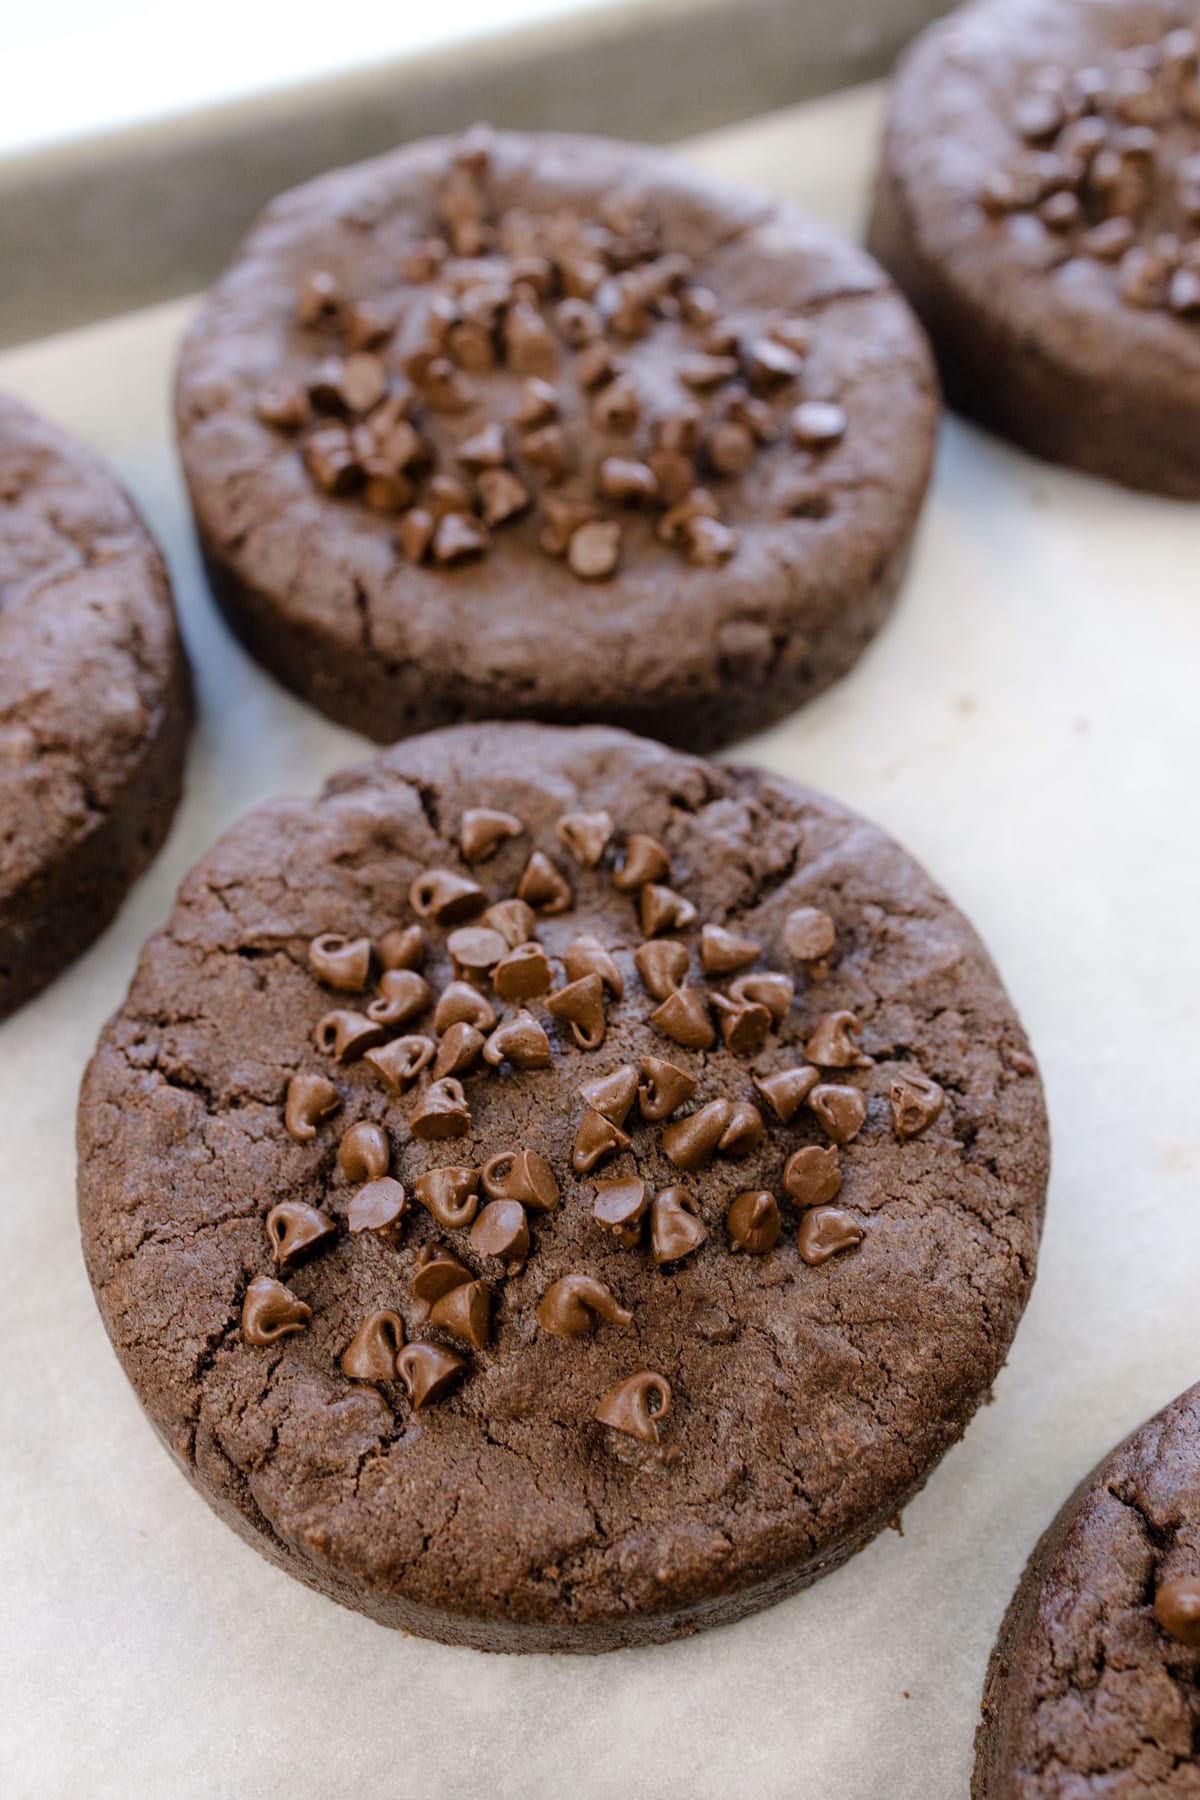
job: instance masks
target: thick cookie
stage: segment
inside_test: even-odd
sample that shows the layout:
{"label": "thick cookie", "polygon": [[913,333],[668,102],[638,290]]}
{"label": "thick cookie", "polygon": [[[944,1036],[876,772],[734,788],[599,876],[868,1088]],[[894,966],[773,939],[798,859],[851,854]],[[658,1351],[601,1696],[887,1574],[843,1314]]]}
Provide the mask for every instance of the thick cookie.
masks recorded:
{"label": "thick cookie", "polygon": [[150,861],[167,832],[179,796],[190,713],[189,680],[162,558],[124,493],[90,454],[13,398],[0,395],[0,1017],[21,1004],[77,957],[107,925],[131,884]]}
{"label": "thick cookie", "polygon": [[871,246],[904,288],[933,338],[950,403],[1039,454],[1138,487],[1186,497],[1200,496],[1200,99],[1196,36],[1200,7],[1166,0],[977,0],[925,34],[903,64],[896,83],[870,235]]}
{"label": "thick cookie", "polygon": [[1005,1620],[988,1668],[972,1793],[976,1800],[1163,1800],[1200,1796],[1200,1387],[1194,1387],[1158,1414],[1099,1465],[1069,1499],[1033,1553]]}
{"label": "thick cookie", "polygon": [[272,203],[205,305],[184,346],[177,396],[181,453],[214,590],[240,637],[281,680],[333,717],[382,741],[465,718],[536,717],[556,722],[603,720],[699,749],[763,727],[846,671],[882,621],[895,595],[928,476],[938,407],[927,349],[908,309],[876,264],[790,205],[714,184],[658,152],[588,138],[480,133],[423,143],[312,183]]}
{"label": "thick cookie", "polygon": [[84,1084],[80,1116],[80,1204],[87,1263],[110,1336],[160,1435],[221,1515],[291,1573],[386,1624],[488,1649],[601,1650],[736,1619],[834,1568],[895,1516],[964,1427],[1001,1366],[1032,1281],[1048,1163],[1042,1090],[1012,1006],[967,922],[902,850],[840,806],[756,771],[720,769],[613,731],[513,725],[466,727],[414,740],[333,781],[320,800],[272,803],[231,832],[189,876],[167,929],[147,945],[126,1006],[107,1028]]}

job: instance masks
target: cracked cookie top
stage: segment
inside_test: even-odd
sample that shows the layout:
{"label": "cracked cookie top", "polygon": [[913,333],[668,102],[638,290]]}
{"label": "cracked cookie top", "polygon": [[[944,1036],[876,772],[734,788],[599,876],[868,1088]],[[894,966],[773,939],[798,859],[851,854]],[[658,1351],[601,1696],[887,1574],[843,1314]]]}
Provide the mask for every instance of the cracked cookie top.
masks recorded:
{"label": "cracked cookie top", "polygon": [[178,642],[163,561],[118,483],[80,446],[13,397],[0,395],[0,909],[11,904],[44,870],[102,824],[124,791],[163,715],[168,689],[177,678]]}
{"label": "cracked cookie top", "polygon": [[845,630],[838,604],[855,607],[908,537],[926,482],[937,405],[926,353],[905,306],[876,265],[789,205],[712,183],[658,152],[588,138],[473,131],[460,138],[428,141],[308,185],[270,205],[206,304],[185,345],[177,394],[182,451],[200,530],[213,562],[261,605],[399,677],[410,661],[424,665],[431,693],[453,684],[472,711],[620,717],[644,689],[686,693],[697,663],[764,672],[798,634]]}
{"label": "cracked cookie top", "polygon": [[1048,1155],[1040,1083],[1012,1007],[971,929],[916,865],[881,833],[831,802],[754,771],[720,769],[610,730],[467,727],[414,740],[331,782],[321,799],[262,808],[223,840],[186,881],[169,928],[147,946],[127,1005],[104,1034],[81,1099],[80,1205],[90,1271],[110,1334],[157,1427],[213,1502],[295,1573],[386,1622],[495,1648],[601,1648],[741,1613],[845,1557],[893,1515],[964,1426],[1003,1360],[1032,1278]]}
{"label": "cracked cookie top", "polygon": [[1025,1796],[1105,1796],[1112,1800],[1139,1800],[1200,1794],[1200,1388],[1193,1387],[1148,1422],[1086,1478],[1038,1544],[1005,1620],[989,1669],[972,1794],[980,1800]]}

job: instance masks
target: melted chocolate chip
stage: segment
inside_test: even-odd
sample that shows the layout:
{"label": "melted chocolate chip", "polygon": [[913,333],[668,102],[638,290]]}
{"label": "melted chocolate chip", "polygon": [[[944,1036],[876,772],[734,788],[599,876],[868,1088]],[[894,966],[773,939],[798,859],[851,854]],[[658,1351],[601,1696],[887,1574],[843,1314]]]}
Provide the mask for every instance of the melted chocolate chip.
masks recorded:
{"label": "melted chocolate chip", "polygon": [[490,1031],[496,1023],[496,1013],[490,1002],[472,986],[461,981],[454,981],[447,985],[438,999],[434,1015],[434,1030],[442,1035],[457,1024],[466,1023],[483,1033]]}
{"label": "melted chocolate chip", "polygon": [[243,1304],[241,1321],[244,1338],[251,1344],[268,1345],[287,1335],[304,1330],[312,1316],[312,1309],[276,1279],[258,1275],[249,1282]]}
{"label": "melted chocolate chip", "polygon": [[447,1397],[465,1374],[469,1365],[462,1356],[433,1343],[416,1342],[405,1346],[396,1358],[396,1374],[406,1389],[415,1411],[439,1403]]}
{"label": "melted chocolate chip", "polygon": [[420,1141],[434,1141],[466,1135],[471,1128],[471,1115],[461,1083],[454,1077],[445,1077],[432,1082],[419,1099],[409,1118],[411,1134]]}
{"label": "melted chocolate chip", "polygon": [[525,1149],[515,1152],[503,1152],[492,1157],[484,1166],[481,1176],[484,1191],[493,1199],[515,1200],[524,1206],[545,1212],[553,1210],[558,1204],[560,1196],[557,1182],[548,1162],[536,1151]]}
{"label": "melted chocolate chip", "polygon": [[698,1084],[696,1078],[676,1065],[658,1057],[648,1056],[641,1059],[640,1068],[642,1079],[638,1089],[639,1110],[644,1121],[657,1123],[667,1119],[693,1096]]}
{"label": "melted chocolate chip", "polygon": [[337,933],[325,933],[310,942],[308,954],[310,965],[315,973],[324,983],[341,991],[353,993],[361,991],[369,978],[372,956],[371,941],[365,937],[350,940]]}
{"label": "melted chocolate chip", "polygon": [[515,1200],[491,1200],[481,1211],[472,1228],[470,1239],[471,1247],[479,1256],[501,1258],[511,1271],[523,1264],[529,1254],[530,1232],[524,1207]]}
{"label": "melted chocolate chip", "polygon": [[490,1331],[491,1297],[486,1284],[478,1280],[471,1280],[453,1288],[434,1303],[429,1316],[429,1324],[448,1331],[454,1336],[478,1349],[486,1348]]}
{"label": "melted chocolate chip", "polygon": [[936,1082],[916,1071],[907,1070],[892,1078],[889,1093],[895,1135],[903,1142],[914,1138],[939,1117],[944,1103],[944,1092]]}
{"label": "melted chocolate chip", "polygon": [[565,878],[552,861],[542,851],[535,851],[531,856],[518,884],[517,897],[535,910],[550,915],[558,914],[570,909],[573,903],[573,894]]}
{"label": "melted chocolate chip", "polygon": [[362,1323],[341,1357],[341,1369],[352,1380],[373,1383],[395,1379],[397,1355],[404,1342],[403,1322],[397,1313],[389,1310],[379,1310],[369,1315]]}
{"label": "melted chocolate chip", "polygon": [[462,816],[459,834],[460,848],[465,859],[472,863],[484,861],[494,854],[501,844],[523,832],[524,826],[521,820],[513,814],[505,811],[482,807],[465,810]]}
{"label": "melted chocolate chip", "polygon": [[575,982],[593,974],[599,977],[605,991],[615,1000],[623,999],[624,981],[617,963],[602,942],[592,934],[582,934],[570,941],[563,954],[564,967],[569,980]]}
{"label": "melted chocolate chip", "polygon": [[672,865],[667,852],[658,841],[643,833],[632,833],[627,841],[623,865],[612,874],[613,885],[623,892],[633,892],[649,883],[669,883],[672,878]]}
{"label": "melted chocolate chip", "polygon": [[577,1173],[587,1174],[607,1157],[619,1150],[628,1149],[631,1141],[628,1135],[592,1107],[585,1111],[578,1128],[572,1154],[572,1165]]}
{"label": "melted chocolate chip", "polygon": [[706,924],[702,927],[700,956],[702,971],[707,975],[722,975],[736,972],[757,961],[762,952],[762,946],[753,940],[715,924]]}
{"label": "melted chocolate chip", "polygon": [[543,1296],[536,1309],[537,1322],[542,1329],[554,1335],[572,1337],[587,1334],[599,1319],[623,1327],[632,1322],[632,1314],[621,1306],[605,1283],[593,1277],[581,1274],[568,1274],[553,1283]]}
{"label": "melted chocolate chip", "polygon": [[715,1099],[696,1112],[664,1127],[661,1136],[661,1147],[668,1159],[681,1171],[692,1173],[704,1167],[713,1156],[733,1116],[733,1103],[724,1099]]}
{"label": "melted chocolate chip", "polygon": [[421,975],[410,969],[387,969],[381,977],[378,996],[367,1005],[366,1015],[378,1024],[391,1027],[408,1023],[417,1018],[429,1005],[431,998],[431,988]]}
{"label": "melted chocolate chip", "polygon": [[452,870],[442,869],[429,869],[415,879],[409,890],[409,902],[419,917],[433,919],[438,925],[449,926],[459,924],[474,916],[481,908],[485,899],[483,891],[476,883]]}
{"label": "melted chocolate chip", "polygon": [[655,999],[664,1000],[685,984],[689,970],[689,953],[686,945],[676,940],[652,941],[640,946],[635,952],[634,961],[643,984]]}
{"label": "melted chocolate chip", "polygon": [[556,823],[556,835],[582,868],[593,869],[599,864],[613,832],[613,822],[606,810],[592,813],[575,813],[562,816]]}
{"label": "melted chocolate chip", "polygon": [[832,1200],[841,1189],[842,1177],[836,1148],[813,1145],[801,1148],[794,1152],[785,1165],[783,1181],[788,1194],[800,1208],[812,1208],[822,1206]]}
{"label": "melted chocolate chip", "polygon": [[862,1093],[853,1087],[819,1083],[809,1094],[808,1103],[825,1131],[835,1144],[845,1144],[852,1140],[865,1121],[867,1110],[866,1100]]}
{"label": "melted chocolate chip", "polygon": [[310,1205],[299,1202],[280,1202],[268,1212],[265,1222],[266,1232],[276,1263],[287,1270],[336,1239],[337,1228],[333,1219]]}
{"label": "melted chocolate chip", "polygon": [[506,1060],[517,1070],[529,1070],[547,1067],[551,1064],[551,1050],[548,1037],[539,1022],[527,1011],[523,1009],[515,1013],[492,1032],[483,1047],[483,1059],[493,1067],[499,1068]]}
{"label": "melted chocolate chip", "polygon": [[348,1064],[358,1059],[369,1049],[382,1043],[385,1033],[383,1026],[360,1013],[347,1010],[336,1010],[325,1015],[314,1029],[314,1041],[320,1050],[335,1057],[340,1064]]}
{"label": "melted chocolate chip", "polygon": [[820,1079],[818,1070],[806,1064],[779,1071],[767,1076],[754,1078],[755,1086],[771,1106],[777,1118],[785,1125],[790,1122]]}
{"label": "melted chocolate chip", "polygon": [[370,1121],[360,1121],[350,1127],[341,1140],[338,1157],[340,1167],[347,1180],[354,1183],[374,1180],[387,1174],[390,1166],[390,1145],[386,1131],[382,1126]]}
{"label": "melted chocolate chip", "polygon": [[576,1044],[583,1050],[595,1050],[603,1042],[607,1027],[603,984],[599,974],[591,973],[546,997],[545,1005],[551,1015],[568,1023]]}
{"label": "melted chocolate chip", "polygon": [[599,1180],[595,1182],[596,1195],[593,1205],[593,1216],[602,1228],[614,1232],[627,1247],[631,1247],[638,1237],[640,1224],[649,1207],[649,1196],[644,1181],[636,1177],[628,1177],[615,1180]]}
{"label": "melted chocolate chip", "polygon": [[474,1217],[479,1203],[478,1196],[479,1176],[471,1167],[450,1165],[426,1170],[418,1177],[414,1189],[414,1196],[442,1226],[448,1229],[457,1229],[468,1225]]}
{"label": "melted chocolate chip", "polygon": [[830,1206],[821,1206],[806,1212],[801,1222],[798,1237],[799,1254],[804,1262],[812,1266],[819,1266],[838,1254],[861,1244],[864,1234],[862,1226],[848,1213],[842,1209]]}
{"label": "melted chocolate chip", "polygon": [[752,1190],[740,1193],[731,1204],[727,1212],[725,1223],[732,1247],[755,1255],[764,1255],[778,1243],[783,1228],[778,1204],[770,1191]]}
{"label": "melted chocolate chip", "polygon": [[1167,1581],[1158,1588],[1154,1604],[1154,1615],[1161,1628],[1177,1641],[1191,1648],[1200,1647],[1200,1579],[1193,1577],[1183,1577]]}
{"label": "melted chocolate chip", "polygon": [[379,1047],[367,1051],[362,1058],[373,1070],[391,1093],[399,1094],[405,1091],[434,1059],[436,1047],[432,1039],[420,1034],[399,1037]]}
{"label": "melted chocolate chip", "polygon": [[545,952],[539,944],[526,942],[518,945],[498,962],[492,971],[492,982],[497,995],[507,1003],[536,997],[545,993],[550,987],[552,976],[550,964]]}
{"label": "melted chocolate chip", "polygon": [[435,1080],[467,1073],[477,1064],[485,1043],[484,1035],[473,1026],[465,1022],[459,1022],[448,1027],[439,1044],[432,1071]]}
{"label": "melted chocolate chip", "polygon": [[697,1050],[711,1049],[717,1040],[705,998],[697,989],[681,988],[670,993],[649,1017],[656,1030],[686,1048]]}
{"label": "melted chocolate chip", "polygon": [[472,1272],[456,1257],[442,1246],[427,1245],[422,1248],[412,1280],[412,1291],[415,1299],[431,1306],[456,1288],[470,1283],[473,1279]]}
{"label": "melted chocolate chip", "polygon": [[347,1222],[351,1233],[370,1231],[381,1235],[391,1242],[398,1241],[403,1216],[407,1209],[407,1197],[403,1185],[389,1176],[381,1176],[367,1182],[352,1197],[347,1210]]}
{"label": "melted chocolate chip", "polygon": [[637,1071],[632,1064],[625,1064],[608,1075],[583,1083],[579,1091],[586,1104],[618,1127],[623,1126],[637,1093],[638,1085]]}
{"label": "melted chocolate chip", "polygon": [[659,1424],[671,1412],[672,1390],[665,1378],[651,1371],[640,1371],[623,1381],[607,1393],[598,1406],[594,1415],[597,1421],[621,1433],[651,1444],[660,1442]]}

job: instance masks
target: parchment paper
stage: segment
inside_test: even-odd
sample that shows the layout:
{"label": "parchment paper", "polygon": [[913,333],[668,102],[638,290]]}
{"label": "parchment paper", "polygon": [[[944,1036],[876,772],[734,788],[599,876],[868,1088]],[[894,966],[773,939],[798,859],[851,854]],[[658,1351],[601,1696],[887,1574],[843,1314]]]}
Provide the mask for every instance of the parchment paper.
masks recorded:
{"label": "parchment paper", "polygon": [[[1056,1164],[1038,1286],[995,1396],[893,1532],[806,1594],[742,1624],[674,1645],[594,1659],[489,1658],[391,1634],[299,1587],[233,1537],[174,1469],[144,1420],[104,1337],[81,1266],[74,1210],[73,1112],[79,1078],[103,1018],[120,1003],[141,941],[165,918],[178,879],[216,835],[268,794],[307,790],[369,748],[285,696],[236,649],[207,602],[187,524],[167,426],[170,366],[188,306],[175,305],[0,358],[0,384],[22,393],[104,452],[141,500],[171,560],[201,695],[186,801],[165,852],[98,946],[0,1033],[0,1789],[10,1796],[506,1796],[757,1796],[809,1800],[948,1800],[965,1795],[983,1664],[1024,1557],[1062,1499],[1103,1450],[1199,1375],[1200,843],[1200,508],[1154,501],[1043,467],[951,421],[912,574],[894,618],[852,676],[797,717],[735,752],[834,792],[888,827],[931,868],[983,931],[1023,1013],[1046,1074]],[[694,153],[709,168],[786,188],[848,230],[859,223],[880,103],[867,92],[705,141]]]}

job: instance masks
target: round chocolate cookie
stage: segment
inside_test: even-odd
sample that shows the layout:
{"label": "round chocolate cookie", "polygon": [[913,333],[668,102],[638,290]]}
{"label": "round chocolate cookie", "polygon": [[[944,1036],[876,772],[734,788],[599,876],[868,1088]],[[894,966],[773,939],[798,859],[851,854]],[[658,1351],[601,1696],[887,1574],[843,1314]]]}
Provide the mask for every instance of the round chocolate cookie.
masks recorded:
{"label": "round chocolate cookie", "polygon": [[1200,1387],[1193,1387],[1141,1428],[1084,1479],[1036,1547],[1000,1631],[985,1686],[972,1795],[977,1800],[1162,1800],[1200,1796]]}
{"label": "round chocolate cookie", "polygon": [[656,151],[581,137],[474,132],[455,140],[426,141],[311,183],[270,205],[202,309],[184,347],[176,397],[183,462],[213,588],[239,636],[282,681],[339,721],[383,741],[465,718],[536,717],[555,722],[608,721],[698,750],[763,727],[844,673],[881,623],[896,592],[929,473],[938,406],[928,350],[907,306],[875,263],[787,203],[716,185]]}
{"label": "round chocolate cookie", "polygon": [[111,1339],[160,1434],[215,1508],[266,1554],[306,1582],[390,1625],[491,1650],[602,1650],[736,1619],[834,1568],[893,1518],[965,1426],[1003,1361],[1033,1278],[1048,1161],[1042,1091],[1017,1018],[974,932],[906,853],[840,806],[757,771],[720,769],[614,731],[512,724],[460,728],[412,741],[333,781],[320,799],[267,805],[226,836],[186,880],[169,926],[146,947],[126,1005],[106,1030],[83,1087],[79,1130],[81,1215],[88,1266]]}
{"label": "round chocolate cookie", "polygon": [[12,1011],[68,965],[100,934],[165,837],[179,796],[190,713],[189,680],[162,558],[126,495],[92,456],[17,400],[0,394],[0,1017]]}
{"label": "round chocolate cookie", "polygon": [[933,338],[950,403],[1039,454],[1138,487],[1186,497],[1200,496],[1200,84],[1197,52],[1198,0],[978,0],[927,32],[903,63],[896,84],[870,235],[871,246],[903,286]]}

